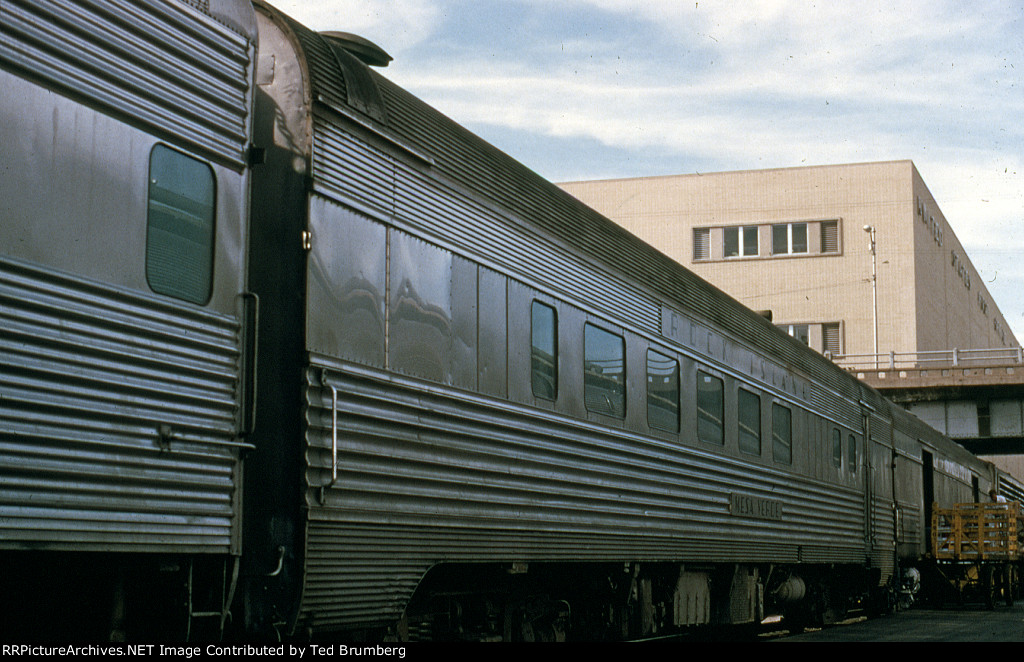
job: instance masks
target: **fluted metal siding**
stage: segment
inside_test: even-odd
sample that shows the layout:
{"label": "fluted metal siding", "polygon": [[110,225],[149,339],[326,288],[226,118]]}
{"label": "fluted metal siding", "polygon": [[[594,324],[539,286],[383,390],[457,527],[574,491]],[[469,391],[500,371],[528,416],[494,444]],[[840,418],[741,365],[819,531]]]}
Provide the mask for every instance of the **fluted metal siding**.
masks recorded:
{"label": "fluted metal siding", "polygon": [[[663,300],[712,325],[734,339],[769,351],[783,365],[799,372],[826,386],[830,392],[848,395],[856,393],[855,381],[822,356],[811,352],[718,289],[524,167],[381,76],[377,76],[389,114],[389,128],[401,140],[431,155],[435,162],[430,174],[443,186],[472,192],[479,202],[506,211],[509,217],[501,225],[527,227],[529,233],[556,239],[561,249],[549,254],[561,257],[566,253],[587,264],[592,275],[610,274],[617,287],[636,290],[636,295],[608,297],[598,283],[589,283],[583,298],[592,303],[600,301],[609,313],[648,329],[646,314],[636,314],[632,309],[641,301],[645,307],[653,300]],[[524,271],[557,292],[577,297],[579,290],[563,286],[562,273]]]}
{"label": "fluted metal siding", "polygon": [[0,5],[0,66],[18,68],[71,96],[191,144],[239,168],[244,164],[249,116],[248,73],[254,48],[247,37],[177,1],[105,0],[4,0]]}
{"label": "fluted metal siding", "polygon": [[566,246],[514,223],[488,206],[473,202],[471,198],[439,189],[430,176],[351,136],[325,108],[315,118],[313,161],[315,185],[318,189],[379,216],[393,217],[397,224],[487,263],[516,271],[521,278],[537,283],[554,284],[563,292],[585,293],[633,325],[651,332],[660,329],[660,309],[640,289],[595,268]]}
{"label": "fluted metal siding", "polygon": [[[627,432],[613,432],[589,424],[418,383],[366,369],[350,368],[325,360],[307,371],[307,575],[299,622],[329,627],[347,627],[394,617],[411,595],[420,576],[435,563],[512,561],[606,561],[639,560],[857,563],[863,561],[862,494],[769,467]],[[728,514],[732,492],[780,501],[785,515],[781,521],[746,519]],[[322,488],[331,482],[332,385],[338,390],[339,480],[333,487]]]}
{"label": "fluted metal siding", "polygon": [[[236,390],[238,382],[238,327],[235,319],[145,297],[12,260],[0,259],[0,452],[0,548],[90,550],[231,552],[235,547],[239,449],[235,444]],[[161,448],[157,426],[168,425],[173,435],[169,448]]]}
{"label": "fluted metal siding", "polygon": [[314,115],[313,162],[313,173],[317,188],[342,199],[358,208],[368,210],[378,216],[390,217],[394,212],[395,168],[392,157],[356,138],[322,113]]}

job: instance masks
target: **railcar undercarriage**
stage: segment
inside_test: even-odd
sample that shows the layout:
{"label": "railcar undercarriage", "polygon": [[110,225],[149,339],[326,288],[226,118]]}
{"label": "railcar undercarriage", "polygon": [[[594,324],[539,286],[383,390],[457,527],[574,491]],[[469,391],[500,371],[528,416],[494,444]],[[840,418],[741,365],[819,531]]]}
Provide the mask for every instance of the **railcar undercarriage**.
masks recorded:
{"label": "railcar undercarriage", "polygon": [[0,615],[6,631],[17,641],[56,641],[62,639],[99,642],[218,641],[232,625],[230,605],[237,578],[236,557],[195,555],[29,552],[15,551],[0,555],[6,572],[0,574]]}
{"label": "railcar undercarriage", "polygon": [[782,616],[789,630],[840,622],[850,610],[868,605],[880,573],[862,567],[821,565],[787,566],[733,564],[685,564],[661,562],[657,563],[589,564],[546,563],[534,564],[442,565],[434,568],[422,581],[392,637],[411,640],[534,641],[579,641],[632,640],[699,631],[710,627],[745,626],[756,629],[769,615]]}

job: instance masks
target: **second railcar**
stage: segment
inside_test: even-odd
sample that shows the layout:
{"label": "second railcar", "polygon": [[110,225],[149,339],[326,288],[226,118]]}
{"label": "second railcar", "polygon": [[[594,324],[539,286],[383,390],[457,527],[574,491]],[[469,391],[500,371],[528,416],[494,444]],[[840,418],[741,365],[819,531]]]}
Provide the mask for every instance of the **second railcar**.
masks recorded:
{"label": "second railcar", "polygon": [[[274,605],[249,598],[251,627],[279,623],[286,631],[344,630],[493,638],[640,636],[687,624],[755,622],[768,610],[784,611],[794,621],[818,620],[870,599],[883,607],[893,599],[901,552],[916,553],[920,526],[898,533],[896,504],[920,521],[926,475],[938,499],[965,499],[974,480],[988,484],[991,469],[936,434],[928,433],[821,357],[387,81],[358,57],[366,51],[338,35],[316,34],[259,1],[260,55],[255,136],[268,158],[254,173],[252,285],[263,303],[260,412],[247,485],[248,596],[276,595]],[[911,463],[919,476],[908,488],[892,470],[895,456]]]}

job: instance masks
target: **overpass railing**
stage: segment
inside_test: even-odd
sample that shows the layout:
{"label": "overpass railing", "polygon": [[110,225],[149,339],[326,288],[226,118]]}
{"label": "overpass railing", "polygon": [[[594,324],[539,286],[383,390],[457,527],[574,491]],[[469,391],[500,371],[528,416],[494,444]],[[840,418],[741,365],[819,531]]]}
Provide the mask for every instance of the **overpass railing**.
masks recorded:
{"label": "overpass railing", "polygon": [[830,356],[837,365],[849,370],[885,370],[942,368],[953,367],[1009,365],[1024,364],[1024,350],[1020,347],[1012,348],[960,349],[906,352],[890,352],[886,354],[851,354]]}

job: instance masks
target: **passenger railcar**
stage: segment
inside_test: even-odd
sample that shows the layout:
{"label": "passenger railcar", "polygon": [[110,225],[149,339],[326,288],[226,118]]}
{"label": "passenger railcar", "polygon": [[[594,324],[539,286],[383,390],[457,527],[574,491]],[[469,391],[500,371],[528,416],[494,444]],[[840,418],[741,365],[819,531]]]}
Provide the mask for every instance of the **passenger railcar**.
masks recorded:
{"label": "passenger railcar", "polygon": [[[175,577],[166,599],[177,599],[177,561],[186,560],[193,573],[222,573],[241,552],[240,487],[243,451],[244,354],[252,302],[246,283],[250,132],[256,37],[252,7],[222,2],[5,2],[0,7],[0,204],[3,216],[0,226],[0,548],[4,550],[4,613],[12,625],[36,603],[56,621],[87,627],[93,617],[111,620],[113,599],[89,603],[112,587],[139,584],[138,578]],[[154,598],[160,582],[145,579]]]}
{"label": "passenger railcar", "polygon": [[82,632],[213,636],[231,627],[245,635],[536,639],[640,637],[691,625],[756,623],[772,612],[801,624],[837,617],[851,606],[891,607],[902,568],[923,556],[930,504],[975,500],[1001,480],[994,470],[723,294],[391,83],[372,68],[390,59],[374,45],[347,34],[312,32],[260,0],[10,1],[0,12],[0,111],[4,168],[0,186],[6,217],[0,229],[0,476],[0,524],[5,610],[12,619],[82,624]]}

